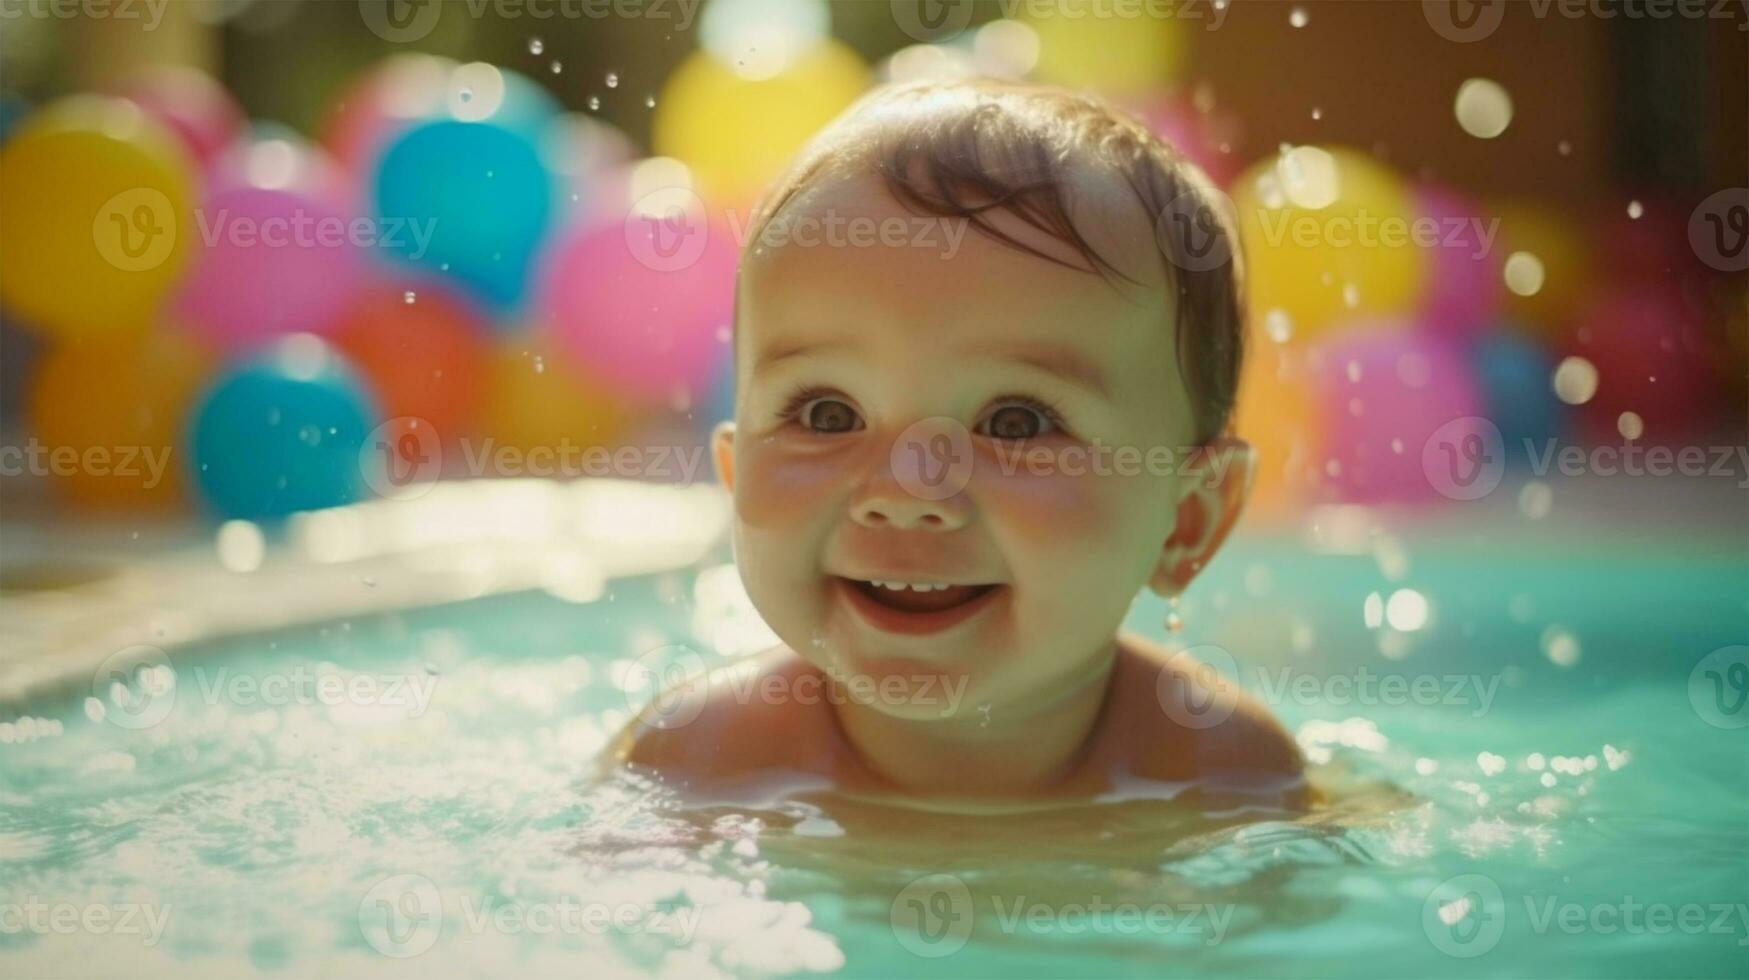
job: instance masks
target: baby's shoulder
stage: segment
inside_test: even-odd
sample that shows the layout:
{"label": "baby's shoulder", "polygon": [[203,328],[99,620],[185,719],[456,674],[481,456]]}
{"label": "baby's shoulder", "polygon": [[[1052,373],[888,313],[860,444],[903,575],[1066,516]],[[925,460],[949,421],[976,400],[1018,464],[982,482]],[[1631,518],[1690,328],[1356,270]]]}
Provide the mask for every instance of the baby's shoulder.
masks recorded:
{"label": "baby's shoulder", "polygon": [[1238,683],[1183,650],[1168,647],[1132,634],[1120,635],[1115,689],[1123,701],[1124,737],[1133,739],[1135,774],[1169,780],[1228,776],[1268,780],[1277,777],[1298,777],[1304,769],[1303,758],[1294,739],[1261,701],[1241,689]]}
{"label": "baby's shoulder", "polygon": [[669,779],[696,787],[733,780],[768,770],[817,771],[830,756],[838,732],[823,699],[824,677],[819,670],[784,645],[745,657],[668,686],[622,729],[610,747],[610,756],[617,762],[660,769]]}

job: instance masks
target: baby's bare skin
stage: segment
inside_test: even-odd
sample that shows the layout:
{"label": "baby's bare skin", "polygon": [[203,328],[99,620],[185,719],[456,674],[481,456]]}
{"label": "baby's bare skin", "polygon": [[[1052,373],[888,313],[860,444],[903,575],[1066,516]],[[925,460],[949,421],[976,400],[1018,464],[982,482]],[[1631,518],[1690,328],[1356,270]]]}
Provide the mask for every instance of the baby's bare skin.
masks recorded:
{"label": "baby's bare skin", "polygon": [[[1257,700],[1230,687],[1212,691],[1198,680],[1190,663],[1142,637],[1127,633],[1119,637],[1099,713],[1085,746],[1051,782],[1029,789],[1026,800],[1086,801],[1104,798],[1178,797],[1189,784],[1258,803],[1295,807],[1307,800],[1301,756],[1292,738]],[[706,682],[685,686],[625,728],[610,750],[615,761],[655,769],[682,796],[719,802],[768,802],[774,790],[827,786],[849,793],[893,795],[905,789],[871,768],[844,736],[823,671],[781,645],[714,672]],[[1202,729],[1179,724],[1161,704],[1162,684],[1170,694],[1201,706],[1207,717],[1223,719]],[[966,773],[964,799],[976,799],[975,774]],[[1169,686],[1184,684],[1188,696]]]}

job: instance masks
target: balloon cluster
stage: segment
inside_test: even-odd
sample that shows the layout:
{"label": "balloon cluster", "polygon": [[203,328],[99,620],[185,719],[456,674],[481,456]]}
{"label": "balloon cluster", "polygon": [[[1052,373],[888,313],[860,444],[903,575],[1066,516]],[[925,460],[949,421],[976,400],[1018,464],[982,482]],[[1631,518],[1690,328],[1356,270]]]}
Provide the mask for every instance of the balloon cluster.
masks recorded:
{"label": "balloon cluster", "polygon": [[[532,80],[506,69],[421,55],[393,56],[347,86],[328,114],[318,144],[272,124],[250,124],[222,86],[192,70],[157,70],[114,92],[72,96],[36,109],[6,101],[0,179],[8,214],[0,226],[0,297],[8,335],[43,348],[19,381],[35,438],[85,459],[137,450],[171,457],[164,469],[83,464],[53,472],[63,499],[82,506],[171,509],[193,505],[222,517],[265,518],[347,502],[386,488],[405,448],[436,448],[447,475],[471,475],[493,450],[604,446],[643,430],[696,439],[731,410],[729,339],[736,248],[726,228],[712,226],[709,243],[677,260],[650,250],[638,200],[670,193],[720,212],[739,205],[775,162],[864,89],[865,69],[846,48],[828,44],[768,79],[717,83],[722,68],[702,54],[673,77],[656,120],[658,151],[685,154],[689,162],[633,160],[628,139],[592,117],[568,114]],[[790,133],[786,146],[722,130],[730,106]]]}
{"label": "balloon cluster", "polygon": [[[1694,437],[1715,419],[1721,380],[1709,366],[1717,353],[1701,331],[1707,279],[1682,236],[1687,210],[1665,201],[1655,220],[1638,201],[1595,234],[1555,210],[1508,202],[1487,206],[1434,182],[1412,183],[1366,153],[1338,147],[1289,146],[1237,177],[1230,186],[1246,253],[1251,342],[1234,430],[1257,445],[1263,462],[1254,497],[1258,509],[1282,513],[1308,502],[1401,503],[1466,497],[1462,485],[1481,466],[1530,464],[1563,438],[1673,442]],[[1589,247],[1593,241],[1614,242],[1617,254]],[[1581,378],[1577,385],[1557,382],[1563,371]]]}

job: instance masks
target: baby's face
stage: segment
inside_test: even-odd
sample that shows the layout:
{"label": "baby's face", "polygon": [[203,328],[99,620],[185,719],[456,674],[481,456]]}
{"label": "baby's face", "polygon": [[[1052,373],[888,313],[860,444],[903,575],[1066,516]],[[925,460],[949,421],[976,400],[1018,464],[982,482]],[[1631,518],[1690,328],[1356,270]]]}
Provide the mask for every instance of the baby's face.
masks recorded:
{"label": "baby's face", "polygon": [[[716,447],[735,499],[735,547],[740,571],[755,606],[784,642],[825,670],[881,691],[880,710],[897,716],[936,717],[946,709],[937,682],[966,683],[959,712],[1041,701],[1102,661],[1131,600],[1159,566],[1187,482],[1178,465],[1194,431],[1189,400],[1180,380],[1168,300],[1150,228],[1126,186],[1089,179],[1077,194],[1092,201],[1076,219],[1096,248],[1141,284],[1118,288],[1100,275],[1057,266],[945,219],[910,215],[873,176],[820,181],[783,212],[791,240],[749,250],[740,277],[736,434]],[[1004,229],[1052,255],[1075,258],[1069,249],[1002,213],[993,219]],[[848,229],[884,227],[908,232],[851,248]],[[896,593],[871,581],[953,585],[953,589]]]}

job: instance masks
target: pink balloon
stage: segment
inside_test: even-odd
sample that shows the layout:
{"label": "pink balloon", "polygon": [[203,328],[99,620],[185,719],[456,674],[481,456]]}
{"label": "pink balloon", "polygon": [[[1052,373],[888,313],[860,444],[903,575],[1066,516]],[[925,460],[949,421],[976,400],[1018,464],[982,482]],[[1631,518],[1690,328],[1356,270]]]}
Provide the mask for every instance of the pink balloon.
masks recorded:
{"label": "pink balloon", "polygon": [[1466,436],[1484,430],[1475,417],[1483,416],[1483,401],[1461,348],[1447,340],[1388,323],[1363,325],[1326,339],[1310,352],[1315,391],[1326,426],[1324,484],[1336,499],[1359,503],[1415,502],[1441,498],[1442,474],[1428,472],[1424,448],[1435,435],[1460,445]]}
{"label": "pink balloon", "polygon": [[192,262],[175,309],[187,326],[220,348],[236,352],[292,332],[329,333],[364,281],[366,234],[375,232],[374,227],[357,225],[331,189],[316,181],[269,187],[232,178],[216,183],[197,210],[191,228]]}
{"label": "pink balloon", "polygon": [[702,399],[729,350],[728,331],[732,318],[737,250],[730,230],[722,224],[664,220],[635,216],[621,220],[585,221],[572,226],[560,238],[543,273],[542,305],[562,346],[584,370],[614,390],[649,402],[671,405]]}
{"label": "pink balloon", "polygon": [[117,92],[137,105],[147,114],[158,119],[174,131],[203,170],[242,133],[245,123],[244,114],[230,95],[218,82],[200,71],[186,67],[160,66],[148,70]]}
{"label": "pink balloon", "polygon": [[1421,319],[1432,331],[1461,340],[1479,335],[1496,319],[1503,292],[1502,266],[1505,258],[1498,253],[1498,236],[1491,237],[1495,227],[1477,204],[1453,191],[1437,185],[1425,184],[1416,189],[1414,196],[1418,218],[1433,231],[1433,245],[1427,249],[1429,277],[1421,308]]}
{"label": "pink balloon", "polygon": [[1620,443],[1621,413],[1634,412],[1643,424],[1642,442],[1670,444],[1703,435],[1722,402],[1721,377],[1713,368],[1730,360],[1708,336],[1695,300],[1668,283],[1630,283],[1601,291],[1582,312],[1577,328],[1561,353],[1586,359],[1597,369],[1597,390],[1578,410],[1590,434],[1601,441]]}

